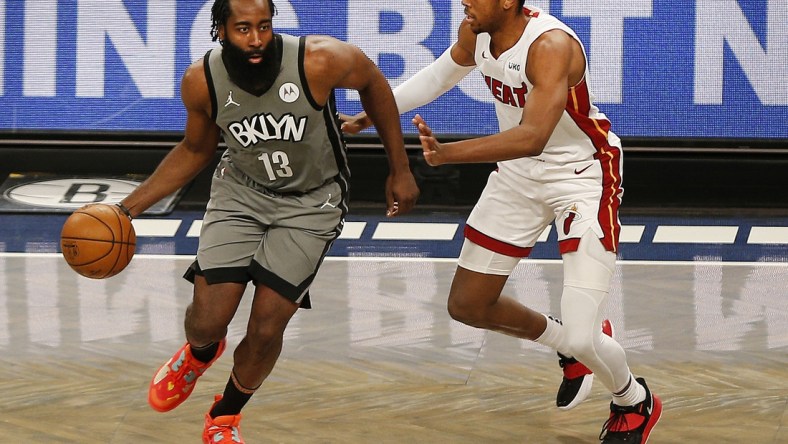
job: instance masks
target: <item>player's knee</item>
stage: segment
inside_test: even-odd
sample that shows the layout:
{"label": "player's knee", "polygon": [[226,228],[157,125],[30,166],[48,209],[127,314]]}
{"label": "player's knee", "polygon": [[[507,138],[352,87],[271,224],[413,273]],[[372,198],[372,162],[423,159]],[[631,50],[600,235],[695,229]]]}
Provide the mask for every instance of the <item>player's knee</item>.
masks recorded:
{"label": "player's knee", "polygon": [[450,296],[447,303],[447,308],[448,312],[452,319],[465,323],[469,313],[469,309],[459,298]]}
{"label": "player's knee", "polygon": [[270,320],[250,320],[246,334],[246,339],[252,353],[263,355],[272,347],[282,343],[284,331],[287,324],[281,325],[269,319]]}
{"label": "player's knee", "polygon": [[471,326],[478,326],[480,320],[479,317],[480,310],[479,308],[473,299],[460,294],[450,294],[447,304],[448,312],[452,319]]}
{"label": "player's knee", "polygon": [[194,304],[190,304],[187,308],[184,324],[187,338],[195,343],[206,343],[216,342],[224,338],[227,333],[227,324],[212,316],[203,315],[200,311],[195,308]]}

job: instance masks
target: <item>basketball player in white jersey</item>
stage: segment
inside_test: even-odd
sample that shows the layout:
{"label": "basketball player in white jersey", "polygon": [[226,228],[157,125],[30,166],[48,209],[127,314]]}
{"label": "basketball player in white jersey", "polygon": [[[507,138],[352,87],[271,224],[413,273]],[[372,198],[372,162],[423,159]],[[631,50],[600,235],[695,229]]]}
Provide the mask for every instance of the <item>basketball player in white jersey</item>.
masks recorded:
{"label": "basketball player in white jersey", "polygon": [[[496,100],[495,107],[501,132],[490,136],[444,144],[437,141],[425,120],[417,114],[413,120],[419,132],[425,160],[433,166],[451,163],[498,162],[467,222],[464,242],[448,301],[448,311],[453,318],[474,327],[489,329],[550,346],[566,357],[572,356],[590,368],[613,395],[610,416],[599,437],[604,443],[645,443],[661,414],[661,400],[650,392],[643,379],[632,376],[622,346],[599,328],[615,265],[620,227],[618,212],[622,190],[621,140],[610,130],[610,122],[593,104],[588,85],[587,57],[577,35],[562,22],[538,9],[524,6],[524,0],[463,0],[466,16],[458,30],[458,39],[442,56],[393,91],[400,113],[422,106],[449,90],[477,66]],[[526,257],[545,228],[554,221],[565,271],[560,321],[534,311],[501,293],[507,278],[522,257]],[[559,390],[558,407],[573,407],[587,396],[590,386],[581,390]],[[353,134],[372,124],[363,113],[347,119],[342,130]],[[574,375],[565,371],[563,387],[573,379],[588,379],[581,372]]]}

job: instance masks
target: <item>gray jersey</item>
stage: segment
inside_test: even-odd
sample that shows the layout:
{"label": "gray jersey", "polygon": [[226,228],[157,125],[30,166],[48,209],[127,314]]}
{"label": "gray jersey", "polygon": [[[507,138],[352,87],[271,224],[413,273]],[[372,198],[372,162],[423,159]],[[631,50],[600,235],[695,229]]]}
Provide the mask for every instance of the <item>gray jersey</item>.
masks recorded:
{"label": "gray jersey", "polygon": [[282,39],[282,59],[280,73],[269,90],[259,96],[247,92],[231,81],[221,56],[221,48],[213,49],[206,55],[205,71],[212,97],[213,119],[222,130],[227,149],[224,155],[239,170],[260,186],[278,193],[303,193],[316,188],[332,180],[339,181],[346,190],[349,173],[347,166],[346,147],[339,127],[333,91],[325,107],[320,107],[314,100],[307,84],[303,66],[306,38],[280,34]]}

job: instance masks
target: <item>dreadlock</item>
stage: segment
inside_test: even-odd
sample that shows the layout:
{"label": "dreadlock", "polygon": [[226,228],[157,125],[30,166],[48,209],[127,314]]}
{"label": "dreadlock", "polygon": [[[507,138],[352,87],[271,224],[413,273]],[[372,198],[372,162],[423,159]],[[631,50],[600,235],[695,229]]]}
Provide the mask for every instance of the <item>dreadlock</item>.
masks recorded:
{"label": "dreadlock", "polygon": [[[225,24],[231,14],[230,5],[230,0],[215,0],[211,10],[211,15],[212,25],[210,33],[213,41],[217,41],[219,34],[219,27]],[[268,0],[269,6],[272,16],[276,15],[277,10],[272,0]]]}

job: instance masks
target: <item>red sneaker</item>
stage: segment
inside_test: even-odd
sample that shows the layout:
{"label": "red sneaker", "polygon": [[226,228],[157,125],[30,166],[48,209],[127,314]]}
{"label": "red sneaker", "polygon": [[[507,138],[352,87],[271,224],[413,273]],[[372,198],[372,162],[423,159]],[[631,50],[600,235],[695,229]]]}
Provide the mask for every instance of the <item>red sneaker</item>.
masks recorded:
{"label": "red sneaker", "polygon": [[222,399],[222,395],[216,395],[214,403],[205,416],[205,421],[203,435],[202,439],[204,444],[243,444],[244,442],[241,436],[239,427],[241,418],[241,414],[235,415],[219,416],[211,419],[210,412],[216,404]]}
{"label": "red sneaker", "polygon": [[195,359],[192,354],[190,344],[186,343],[173,357],[160,367],[152,379],[149,389],[148,402],[153,409],[162,412],[170,411],[186,400],[191,393],[197,380],[221,355],[226,347],[226,339],[222,339],[219,343],[219,347],[215,356],[209,363],[203,363]]}
{"label": "red sneaker", "polygon": [[[565,356],[559,353],[559,364],[563,370],[563,378],[556,397],[556,404],[559,409],[564,410],[572,409],[586,399],[591,391],[593,380],[593,372],[583,364],[574,358]],[[602,329],[603,333],[612,338],[613,336],[613,327],[609,320],[602,321]]]}
{"label": "red sneaker", "polygon": [[611,413],[608,420],[604,424],[599,437],[602,443],[612,444],[616,443],[635,444],[645,444],[648,440],[650,433],[661,417],[662,409],[662,403],[659,397],[651,393],[643,378],[635,378],[645,389],[646,393],[645,400],[633,406],[619,406],[611,402]]}

